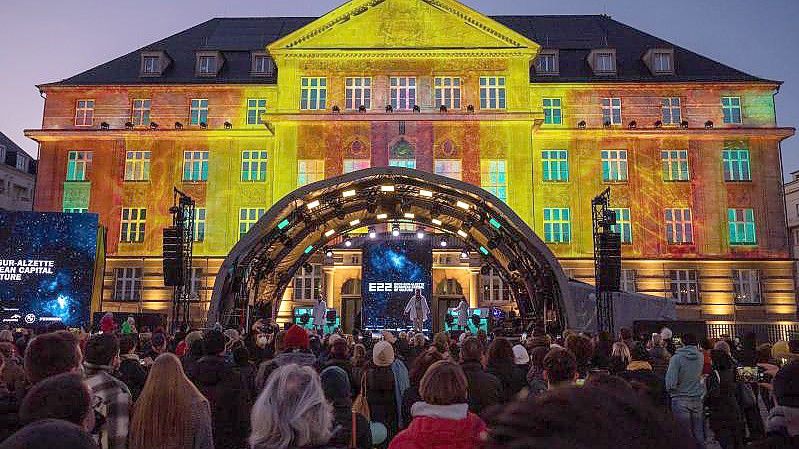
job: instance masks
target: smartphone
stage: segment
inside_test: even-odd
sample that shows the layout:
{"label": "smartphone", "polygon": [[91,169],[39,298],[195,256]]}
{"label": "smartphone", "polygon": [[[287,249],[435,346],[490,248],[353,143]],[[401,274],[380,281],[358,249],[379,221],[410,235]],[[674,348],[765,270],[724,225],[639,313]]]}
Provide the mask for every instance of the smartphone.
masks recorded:
{"label": "smartphone", "polygon": [[756,382],[761,382],[757,379],[763,379],[763,373],[760,372],[758,366],[751,367],[747,366],[745,367],[737,367],[736,372],[736,381],[741,382],[745,382],[749,383]]}

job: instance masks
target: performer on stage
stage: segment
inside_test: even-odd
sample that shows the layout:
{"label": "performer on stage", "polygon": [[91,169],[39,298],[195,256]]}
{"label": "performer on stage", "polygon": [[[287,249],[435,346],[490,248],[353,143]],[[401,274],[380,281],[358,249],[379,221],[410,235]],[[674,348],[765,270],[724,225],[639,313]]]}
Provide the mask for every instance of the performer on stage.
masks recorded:
{"label": "performer on stage", "polygon": [[430,310],[425,297],[421,293],[421,289],[417,288],[413,296],[411,297],[404,310],[404,314],[410,318],[413,322],[414,330],[420,333],[423,329],[423,326],[428,317]]}
{"label": "performer on stage", "polygon": [[323,296],[321,296],[317,304],[314,306],[312,314],[313,318],[313,325],[320,337],[324,336],[324,325],[326,318],[327,307],[326,302]]}
{"label": "performer on stage", "polygon": [[458,313],[457,318],[457,324],[460,330],[467,330],[468,322],[468,316],[469,308],[467,303],[463,298],[455,309],[454,311]]}

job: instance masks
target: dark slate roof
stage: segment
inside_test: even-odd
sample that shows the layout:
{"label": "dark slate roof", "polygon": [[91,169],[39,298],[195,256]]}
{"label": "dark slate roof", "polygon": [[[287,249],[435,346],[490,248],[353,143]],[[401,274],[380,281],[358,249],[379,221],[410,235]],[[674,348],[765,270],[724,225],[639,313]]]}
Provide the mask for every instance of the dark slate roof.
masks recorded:
{"label": "dark slate roof", "polygon": [[13,141],[0,131],[0,145],[5,146],[6,152],[5,160],[0,162],[15,168],[18,155],[20,154],[30,159],[28,170],[28,173],[35,175],[36,173],[36,169],[37,161],[29,155]]}
{"label": "dark slate roof", "polygon": [[[531,82],[595,82],[654,81],[660,82],[711,81],[738,81],[761,82],[769,81],[742,72],[682,48],[602,15],[556,15],[552,16],[496,16],[492,18],[547,48],[559,50],[560,76],[537,76],[531,69]],[[218,83],[274,83],[276,79],[250,76],[250,52],[263,50],[268,44],[298,29],[316,19],[312,17],[267,17],[263,18],[215,18],[52,85],[62,85]],[[642,61],[642,57],[649,48],[674,48],[676,74],[654,77]],[[594,76],[586,61],[589,50],[599,48],[616,48],[618,75],[612,76]],[[164,50],[173,61],[162,77],[139,78],[140,52]],[[195,53],[199,50],[220,50],[226,61],[217,78],[195,76]]]}

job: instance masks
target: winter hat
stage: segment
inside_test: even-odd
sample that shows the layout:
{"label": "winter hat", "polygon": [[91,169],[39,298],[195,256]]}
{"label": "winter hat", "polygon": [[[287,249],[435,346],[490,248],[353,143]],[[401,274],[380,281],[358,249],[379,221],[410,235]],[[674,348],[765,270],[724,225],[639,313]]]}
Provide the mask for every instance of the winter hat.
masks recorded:
{"label": "winter hat", "polygon": [[793,360],[782,367],[775,376],[772,383],[774,395],[778,404],[785,407],[799,408],[799,360]]}
{"label": "winter hat", "polygon": [[59,448],[82,449],[93,449],[97,448],[91,435],[79,426],[62,420],[46,419],[29,424],[5,440],[0,446],[4,449],[42,449]]}
{"label": "winter hat", "polygon": [[393,345],[396,341],[397,339],[392,332],[388,331],[384,331],[381,333],[384,340]]}
{"label": "winter hat", "polygon": [[283,346],[287,349],[308,349],[310,342],[309,336],[305,329],[295,324],[288,329],[283,340]]}
{"label": "winter hat", "polygon": [[193,331],[189,333],[188,333],[184,339],[189,350],[190,349],[191,349],[195,343],[202,340],[203,339],[203,335],[201,331]]}
{"label": "winter hat", "polygon": [[376,343],[373,348],[373,361],[376,366],[381,367],[385,367],[390,366],[393,362],[395,358],[394,350],[391,344],[384,340],[383,340]]}
{"label": "winter hat", "polygon": [[341,401],[350,398],[351,390],[349,379],[346,372],[341,367],[335,366],[330,366],[321,371],[320,377],[323,390],[327,399],[332,402]]}
{"label": "winter hat", "polygon": [[348,357],[349,349],[347,342],[342,338],[337,338],[333,343],[330,349],[330,353],[334,358],[339,359],[345,359]]}
{"label": "winter hat", "polygon": [[518,344],[512,347],[514,358],[514,363],[517,365],[525,365],[530,362],[530,358],[528,353],[524,346]]}
{"label": "winter hat", "polygon": [[342,339],[342,338],[339,334],[333,333],[334,334],[330,334],[327,341],[328,341],[328,345],[332,347],[335,342],[340,339]]}

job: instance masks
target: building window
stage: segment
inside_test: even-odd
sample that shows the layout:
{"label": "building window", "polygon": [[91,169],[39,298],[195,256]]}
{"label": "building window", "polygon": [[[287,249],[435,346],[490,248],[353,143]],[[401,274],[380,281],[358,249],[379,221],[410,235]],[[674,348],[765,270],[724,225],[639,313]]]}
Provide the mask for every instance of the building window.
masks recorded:
{"label": "building window", "polygon": [[161,71],[160,58],[159,56],[142,56],[142,64],[141,68],[142,74],[147,75],[160,75]]}
{"label": "building window", "polygon": [[217,57],[208,55],[200,55],[197,62],[198,74],[203,75],[215,75],[217,72]]}
{"label": "building window", "polygon": [[602,178],[604,182],[626,182],[628,178],[628,173],[627,150],[601,150],[602,168]]}
{"label": "building window", "polygon": [[144,241],[146,221],[146,208],[123,208],[121,214],[121,223],[120,242],[127,242],[131,243]]}
{"label": "building window", "polygon": [[502,201],[507,202],[507,183],[506,160],[481,160],[481,187],[495,196]]}
{"label": "building window", "polygon": [[728,209],[728,217],[729,237],[731,245],[752,245],[756,244],[756,229],[753,209],[747,208],[745,209]]}
{"label": "building window", "polygon": [[94,100],[78,100],[76,104],[75,125],[78,126],[93,126]]}
{"label": "building window", "polygon": [[604,52],[596,52],[594,55],[594,71],[597,73],[614,73],[616,69],[615,53],[610,51],[606,51]]}
{"label": "building window", "polygon": [[86,213],[88,212],[88,208],[63,208],[63,212],[66,213]]}
{"label": "building window", "polygon": [[370,168],[370,159],[343,159],[343,173],[348,173],[364,169]]}
{"label": "building window", "polygon": [[151,99],[134,99],[132,103],[131,123],[135,126],[150,126],[150,119]]}
{"label": "building window", "polygon": [[261,182],[266,181],[267,177],[268,157],[267,151],[263,150],[247,150],[242,152],[242,164],[241,181],[254,181]]}
{"label": "building window", "polygon": [[690,209],[686,208],[670,208],[665,210],[664,217],[665,221],[667,242],[670,244],[682,244],[693,243],[693,237],[692,214]]}
{"label": "building window", "polygon": [[416,104],[416,77],[390,77],[390,104],[394,110],[411,110]]}
{"label": "building window", "polygon": [[15,167],[19,170],[26,172],[28,172],[30,160],[29,157],[28,157],[20,152],[17,152],[16,162]]}
{"label": "building window", "polygon": [[733,283],[733,287],[734,299],[736,304],[762,304],[760,280],[760,274],[759,270],[753,269],[732,269]]}
{"label": "building window", "polygon": [[544,124],[553,124],[558,125],[562,124],[562,119],[561,98],[543,98]]}
{"label": "building window", "polygon": [[202,267],[191,267],[190,271],[189,288],[188,292],[191,298],[195,299],[195,300],[200,298],[200,292],[203,287],[204,276]]}
{"label": "building window", "polygon": [[266,99],[247,99],[247,125],[255,125],[264,124],[261,118],[262,114],[266,113]]}
{"label": "building window", "polygon": [[672,298],[679,304],[699,304],[699,290],[698,275],[696,270],[682,269],[669,271],[671,291]]}
{"label": "building window", "polygon": [[137,267],[114,268],[115,279],[114,284],[114,301],[140,301],[142,288],[142,268]]}
{"label": "building window", "polygon": [[662,121],[663,125],[679,125],[681,122],[681,105],[679,97],[667,97],[662,99],[661,109],[662,115]]}
{"label": "building window", "polygon": [[672,52],[660,52],[654,52],[652,55],[652,68],[654,73],[659,74],[673,73]]}
{"label": "building window", "polygon": [[484,275],[481,275],[482,287],[482,296],[481,300],[484,302],[490,302],[507,301],[511,299],[510,288],[508,284],[504,282],[498,271],[491,267],[488,274]]}
{"label": "building window", "polygon": [[298,160],[297,178],[299,187],[324,179],[324,160]]}
{"label": "building window", "polygon": [[748,149],[730,149],[728,150],[723,150],[722,154],[724,178],[725,181],[751,181],[750,164],[750,154]]}
{"label": "building window", "polygon": [[461,79],[458,77],[435,77],[434,82],[435,108],[440,108],[440,106],[444,106],[448,109],[461,109]]}
{"label": "building window", "polygon": [[241,239],[258,221],[265,213],[266,209],[264,208],[241,208],[239,218],[239,239]]}
{"label": "building window", "polygon": [[323,276],[321,264],[311,264],[311,270],[307,270],[303,267],[299,268],[294,277],[294,292],[293,297],[295,301],[314,301],[321,298],[322,290],[322,278]]}
{"label": "building window", "polygon": [[253,54],[252,59],[252,67],[251,69],[252,75],[259,76],[274,76],[275,66],[274,61],[268,55],[262,54]]}
{"label": "building window", "polygon": [[543,212],[544,222],[544,230],[545,242],[550,243],[570,243],[570,208],[544,208]]}
{"label": "building window", "polygon": [[208,163],[209,151],[184,151],[183,174],[183,181],[196,182],[203,182],[208,180]]}
{"label": "building window", "polygon": [[345,108],[351,110],[356,110],[363,106],[368,110],[371,109],[371,77],[349,77],[345,79]]}
{"label": "building window", "polygon": [[568,182],[569,177],[568,150],[544,150],[542,153],[542,160],[543,180],[546,182]]}
{"label": "building window", "polygon": [[459,159],[436,159],[434,162],[434,173],[438,175],[445,176],[453,179],[462,180],[462,161]]}
{"label": "building window", "polygon": [[66,181],[86,181],[87,173],[92,161],[92,151],[69,151],[66,177]]}
{"label": "building window", "polygon": [[480,101],[481,109],[506,109],[506,98],[505,77],[495,76],[484,76],[479,78],[480,92]]}
{"label": "building window", "polygon": [[621,116],[621,98],[603,98],[601,102],[602,106],[603,120],[603,124],[610,125],[621,125],[622,121]]}
{"label": "building window", "polygon": [[690,178],[688,160],[688,154],[687,150],[661,150],[663,181],[688,181]]}
{"label": "building window", "polygon": [[610,209],[616,213],[616,224],[611,227],[612,231],[620,234],[622,244],[632,244],[632,238],[631,213],[629,208],[612,208]]}
{"label": "building window", "polygon": [[723,114],[723,122],[726,124],[742,124],[741,100],[740,97],[725,96],[721,98]]}
{"label": "building window", "polygon": [[202,123],[208,124],[208,109],[209,103],[207,99],[192,99],[190,109],[190,125],[198,125]]}
{"label": "building window", "polygon": [[203,242],[205,237],[206,227],[206,215],[207,213],[206,208],[195,207],[194,212],[194,231],[193,242]]}
{"label": "building window", "polygon": [[403,139],[402,139],[389,149],[389,166],[416,169],[415,148],[410,143]]}
{"label": "building window", "polygon": [[635,269],[622,269],[621,272],[620,286],[620,290],[626,292],[630,293],[634,293],[637,291],[636,280],[637,274]]}
{"label": "building window", "polygon": [[151,151],[126,151],[125,170],[124,181],[148,181],[150,178],[150,165]]}
{"label": "building window", "polygon": [[322,110],[326,109],[326,78],[322,77],[301,77],[301,97],[300,110]]}
{"label": "building window", "polygon": [[557,75],[559,71],[558,62],[558,55],[557,51],[548,51],[542,50],[539,54],[535,61],[535,73],[541,75]]}

